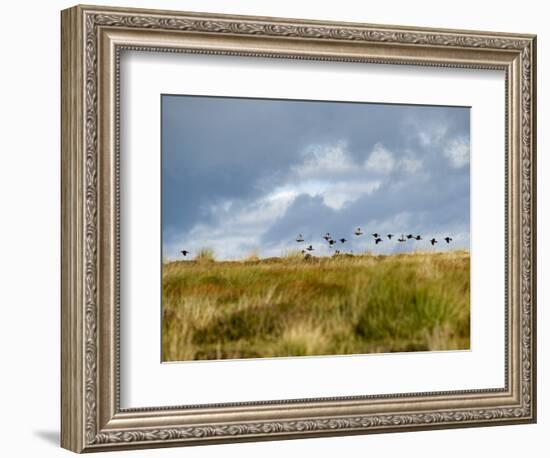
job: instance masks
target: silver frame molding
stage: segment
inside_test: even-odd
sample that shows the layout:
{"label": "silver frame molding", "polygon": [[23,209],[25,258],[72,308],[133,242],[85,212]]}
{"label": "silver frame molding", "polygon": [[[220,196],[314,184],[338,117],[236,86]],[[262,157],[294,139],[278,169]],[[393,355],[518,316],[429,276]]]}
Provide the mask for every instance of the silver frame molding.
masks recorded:
{"label": "silver frame molding", "polygon": [[[61,446],[79,452],[358,434],[525,423],[536,422],[536,65],[536,37],[532,35],[390,26],[86,6],[77,6],[61,12],[62,133],[62,254],[61,355],[62,359]],[[119,401],[119,292],[119,72],[120,53],[126,49],[141,51],[236,55],[281,58],[504,70],[506,77],[506,119],[506,161],[504,198],[506,203],[506,271],[505,388],[499,389],[347,397],[135,409],[121,409]]]}

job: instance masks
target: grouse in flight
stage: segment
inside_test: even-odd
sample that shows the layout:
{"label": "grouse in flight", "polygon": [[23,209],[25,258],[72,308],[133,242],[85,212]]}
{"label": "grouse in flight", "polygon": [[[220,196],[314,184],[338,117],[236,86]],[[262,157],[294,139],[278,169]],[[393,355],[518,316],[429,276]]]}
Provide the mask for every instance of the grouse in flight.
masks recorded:
{"label": "grouse in flight", "polygon": [[354,234],[355,232],[355,235],[359,236],[363,234],[363,233],[359,227],[355,230]]}
{"label": "grouse in flight", "polygon": [[434,238],[433,237],[430,241],[430,242],[432,245],[433,246],[437,243],[439,242]]}
{"label": "grouse in flight", "polygon": [[342,238],[340,239],[339,239],[341,243],[345,243],[347,240],[348,239]]}
{"label": "grouse in flight", "polygon": [[375,244],[377,244],[383,241],[382,240],[380,237],[376,237],[375,240]]}
{"label": "grouse in flight", "polygon": [[306,249],[308,251],[312,251],[315,249],[311,246],[313,245],[309,245]]}
{"label": "grouse in flight", "polygon": [[445,237],[445,239],[443,239],[447,242],[445,243],[450,243],[453,239],[449,237]]}
{"label": "grouse in flight", "polygon": [[391,240],[393,236],[393,234],[387,234],[388,239]]}
{"label": "grouse in flight", "polygon": [[300,243],[303,242],[304,242],[304,238],[303,238],[302,234],[299,234],[297,238],[296,237],[296,242]]}
{"label": "grouse in flight", "polygon": [[189,255],[189,251],[185,250],[182,250],[181,253],[183,256],[187,256],[188,253]]}

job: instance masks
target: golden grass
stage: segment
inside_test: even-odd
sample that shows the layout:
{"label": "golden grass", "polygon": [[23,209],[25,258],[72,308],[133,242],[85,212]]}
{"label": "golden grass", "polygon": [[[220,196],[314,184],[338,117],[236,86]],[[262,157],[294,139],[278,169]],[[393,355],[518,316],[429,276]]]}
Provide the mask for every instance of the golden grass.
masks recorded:
{"label": "golden grass", "polygon": [[364,255],[345,255],[305,259],[292,251],[279,258],[258,259],[255,255],[240,261],[214,261],[214,253],[210,252],[192,261],[171,262],[163,266],[163,361],[342,354],[429,350],[469,349],[470,339],[470,257],[467,251],[441,253],[417,253],[386,256]]}

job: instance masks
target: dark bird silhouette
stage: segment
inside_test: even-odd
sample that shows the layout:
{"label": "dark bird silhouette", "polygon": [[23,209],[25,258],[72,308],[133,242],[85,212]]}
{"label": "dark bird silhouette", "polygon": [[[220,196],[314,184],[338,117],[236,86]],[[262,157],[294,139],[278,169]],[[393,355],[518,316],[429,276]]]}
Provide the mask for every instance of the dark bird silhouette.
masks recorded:
{"label": "dark bird silhouette", "polygon": [[412,239],[413,237],[413,235],[412,234],[408,234],[406,237],[408,238],[406,239]]}
{"label": "dark bird silhouette", "polygon": [[380,237],[381,236],[377,233],[373,233],[372,235],[375,239]]}
{"label": "dark bird silhouette", "polygon": [[297,238],[296,237],[296,242],[300,243],[303,242],[304,242],[304,238],[303,238],[302,234],[299,234]]}
{"label": "dark bird silhouette", "polygon": [[307,252],[305,250],[301,250],[301,253],[304,254]]}
{"label": "dark bird silhouette", "polygon": [[311,246],[313,245],[309,245],[306,249],[308,251],[312,251],[315,249]]}
{"label": "dark bird silhouette", "polygon": [[432,245],[433,246],[437,243],[439,242],[434,238],[433,237],[430,241],[430,242]]}
{"label": "dark bird silhouette", "polygon": [[392,234],[387,234],[388,239],[391,240],[394,235]]}
{"label": "dark bird silhouette", "polygon": [[402,233],[401,238],[398,239],[398,242],[406,242],[406,240],[403,234]]}
{"label": "dark bird silhouette", "polygon": [[186,255],[190,253],[190,252],[186,250],[182,250],[181,253],[183,256],[188,256]]}
{"label": "dark bird silhouette", "polygon": [[416,235],[418,236],[414,237],[416,240],[422,240],[422,239],[421,235]]}
{"label": "dark bird silhouette", "polygon": [[449,237],[445,237],[445,239],[443,239],[447,242],[445,243],[450,243],[453,239]]}
{"label": "dark bird silhouette", "polygon": [[359,227],[355,230],[354,234],[358,236],[362,235],[363,233]]}
{"label": "dark bird silhouette", "polygon": [[330,233],[327,232],[323,237],[323,240],[324,238],[327,242],[328,241],[332,238],[331,237]]}
{"label": "dark bird silhouette", "polygon": [[332,247],[335,243],[336,245],[336,241],[331,239],[331,240],[328,241],[329,245],[330,246]]}
{"label": "dark bird silhouette", "polygon": [[342,243],[344,243],[348,240],[344,238],[342,238],[338,240]]}
{"label": "dark bird silhouette", "polygon": [[375,244],[377,244],[383,241],[382,240],[382,239],[378,237],[375,239]]}

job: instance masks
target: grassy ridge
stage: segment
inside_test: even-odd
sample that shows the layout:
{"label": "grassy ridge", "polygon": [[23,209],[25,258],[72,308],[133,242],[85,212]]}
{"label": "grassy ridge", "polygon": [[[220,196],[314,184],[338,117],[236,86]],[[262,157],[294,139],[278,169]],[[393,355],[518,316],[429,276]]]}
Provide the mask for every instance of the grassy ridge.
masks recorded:
{"label": "grassy ridge", "polygon": [[468,251],[441,253],[421,253],[386,256],[359,255],[304,259],[300,256],[231,262],[216,262],[209,257],[193,261],[171,262],[163,266],[163,361],[341,354],[405,351],[465,349],[469,348],[470,257]]}

